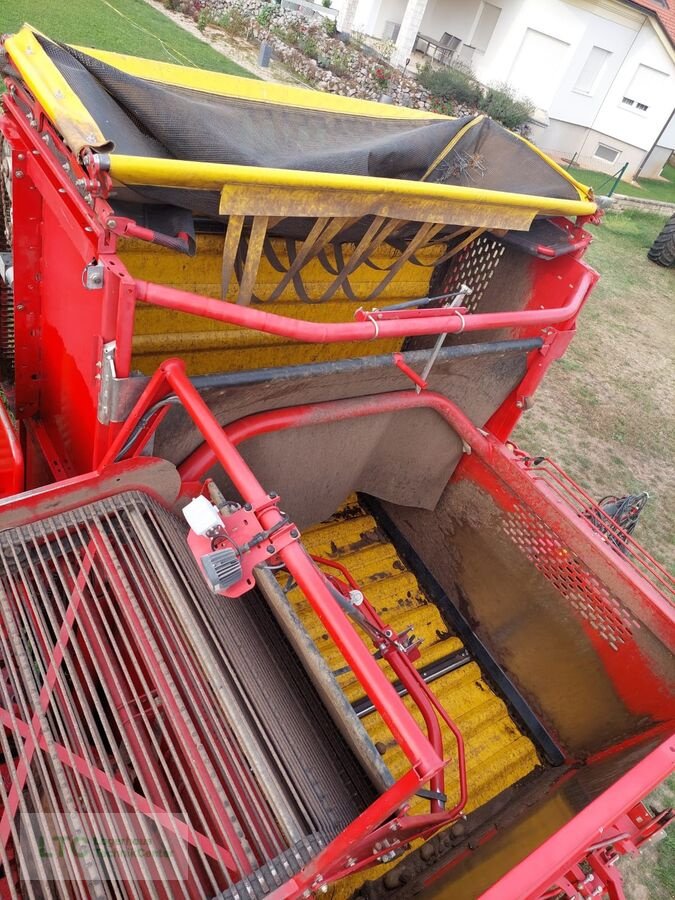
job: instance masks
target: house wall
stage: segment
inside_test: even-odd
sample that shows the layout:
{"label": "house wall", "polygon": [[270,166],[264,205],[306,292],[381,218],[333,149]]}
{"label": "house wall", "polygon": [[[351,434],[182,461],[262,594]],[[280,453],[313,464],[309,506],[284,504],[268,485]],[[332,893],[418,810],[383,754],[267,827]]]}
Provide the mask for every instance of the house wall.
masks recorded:
{"label": "house wall", "polygon": [[379,38],[383,38],[386,22],[391,21],[401,23],[407,4],[407,0],[361,0],[355,19],[357,31],[361,31]]}
{"label": "house wall", "polygon": [[664,167],[668,162],[674,151],[670,148],[657,145],[648,156],[644,163],[640,172],[641,177],[650,178],[656,178],[660,176]]}
{"label": "house wall", "polygon": [[[532,127],[531,139],[554,159],[562,163],[567,163],[573,156],[575,166],[615,175],[624,164],[629,163],[623,178],[629,180],[634,177],[644,158],[644,151],[629,143],[620,141],[613,137],[592,129],[567,122],[551,119],[548,126],[536,125]],[[609,162],[597,156],[596,153],[599,143],[617,150],[619,154],[616,161]]]}
{"label": "house wall", "polygon": [[[601,171],[608,166],[614,171],[629,161],[629,172],[637,168],[654,144],[673,107],[675,96],[675,50],[651,18],[619,0],[489,0],[502,11],[486,51],[473,53],[472,66],[479,80],[485,84],[505,82],[537,106],[537,122],[550,124],[536,129],[536,139],[543,148],[559,157],[583,156]],[[438,39],[447,31],[470,43],[482,5],[481,0],[428,0],[419,30]],[[641,111],[622,103],[641,65],[663,75],[654,75],[656,87],[648,92],[647,110]],[[376,6],[374,24],[383,29],[385,20],[402,21],[406,0],[360,0],[363,8]],[[579,78],[594,47],[609,53],[589,90],[580,90]],[[615,161],[605,164],[596,154],[599,142],[618,152]],[[675,138],[659,139],[659,146],[675,146]]]}

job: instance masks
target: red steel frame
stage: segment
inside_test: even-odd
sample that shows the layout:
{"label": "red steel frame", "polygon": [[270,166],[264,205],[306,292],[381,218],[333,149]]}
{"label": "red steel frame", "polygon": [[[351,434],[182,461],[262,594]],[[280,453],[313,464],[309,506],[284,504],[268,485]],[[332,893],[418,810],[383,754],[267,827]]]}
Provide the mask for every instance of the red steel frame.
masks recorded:
{"label": "red steel frame", "polygon": [[[146,410],[173,390],[201,431],[210,453],[201,448],[185,465],[183,476],[189,481],[218,460],[245,501],[259,511],[260,524],[268,529],[278,523],[282,515],[235,448],[238,443],[265,433],[417,408],[434,409],[460,437],[471,456],[486,465],[547,522],[556,527],[572,551],[590,552],[642,600],[647,599],[648,623],[670,646],[675,645],[675,610],[654,587],[637,573],[628,560],[619,557],[589,522],[555,501],[555,492],[532,476],[532,470],[507,446],[479,430],[457,406],[441,394],[409,390],[281,409],[253,415],[222,428],[188,378],[181,360],[170,360],[161,365],[103,462],[112,463],[134,434],[131,453],[141,452],[161,419],[159,413],[136,435],[137,426]],[[355,642],[352,627],[334,601],[314,563],[299,543],[290,543],[278,554],[356,673],[411,762],[413,769],[371,806],[294,879],[276,893],[274,898],[293,897],[365,866],[382,853],[380,836],[393,826],[384,819],[394,814],[397,832],[394,847],[403,836],[428,836],[457,814],[466,798],[466,785],[462,779],[460,804],[448,813],[402,817],[401,805],[422,782],[434,779],[439,771],[439,757],[433,758],[436,739],[431,727],[429,741],[424,741],[413,722],[414,733],[409,730],[410,722],[392,703],[392,688],[359,640]],[[648,773],[657,782],[673,769],[675,734],[664,751],[651,753],[648,767],[636,768],[638,780]],[[398,654],[395,668],[400,678],[416,671],[404,654]],[[463,770],[461,737],[441,710],[444,719],[458,739],[460,774]],[[579,857],[559,856],[551,849],[563,870]],[[540,886],[542,892],[551,882],[551,857],[547,876]],[[522,892],[512,893],[510,889],[499,897],[522,897]],[[593,820],[596,828],[604,828],[608,819]],[[422,775],[421,760],[431,763]],[[596,801],[595,811],[606,808]],[[367,850],[376,843],[379,850]],[[669,711],[675,720],[675,708]]]}
{"label": "red steel frame", "polygon": [[[7,78],[9,90],[3,97],[5,115],[0,118],[0,127],[13,148],[15,228],[16,344],[17,348],[16,395],[17,418],[22,423],[39,414],[39,428],[23,434],[28,487],[97,467],[120,426],[99,423],[96,413],[98,386],[95,376],[103,345],[115,341],[115,365],[118,378],[130,375],[135,305],[141,301],[299,340],[324,343],[446,333],[475,332],[498,328],[511,329],[514,336],[545,336],[545,346],[528,356],[526,378],[489,421],[489,429],[497,436],[506,440],[552,360],[562,355],[573,333],[575,319],[598,275],[579,261],[591,237],[583,229],[583,222],[568,225],[575,250],[566,256],[535,264],[539,266],[527,308],[511,312],[469,314],[457,309],[358,311],[354,322],[321,325],[227,303],[131,278],[115,253],[118,236],[151,237],[131,220],[115,217],[107,199],[112,184],[106,173],[99,170],[95,154],[85,152],[77,159],[66,147],[35,100],[20,85]],[[88,292],[82,287],[82,268],[95,258],[105,269],[102,288]],[[44,254],[42,235],[46,213],[50,219],[50,234],[60,234],[65,252]],[[77,398],[77,415],[63,407],[63,397]],[[83,317],[76,328],[71,311],[75,303]],[[49,326],[37,342],[35,336],[40,324]],[[63,367],[64,351],[73,364]]]}
{"label": "red steel frame", "polygon": [[[11,81],[0,126],[13,147],[17,291],[17,402],[20,421],[41,414],[43,421],[30,426],[55,479],[71,472],[91,472],[9,503],[30,512],[47,494],[71,502],[74,493],[103,477],[145,409],[171,390],[178,395],[203,432],[207,444],[181,467],[186,482],[199,478],[207,459],[218,459],[268,528],[279,521],[279,511],[234,447],[256,433],[402,409],[432,407],[458,432],[470,450],[524,497],[544,519],[553,516],[572,549],[593,552],[608,574],[644,602],[652,626],[671,647],[675,644],[674,612],[662,596],[574,510],[560,503],[560,486],[544,484],[503,444],[552,360],[562,355],[573,334],[576,317],[598,276],[578,261],[589,240],[580,226],[569,225],[576,238],[574,254],[546,263],[548,284],[533,293],[527,309],[505,313],[469,314],[462,310],[358,311],[354,323],[316,324],[242,307],[131,278],[115,254],[117,234],[150,239],[134,222],[119,219],[113,223],[107,199],[111,183],[97,169],[91,154],[75,159],[32,98]],[[526,377],[488,423],[488,435],[483,434],[445,397],[408,391],[260,414],[221,429],[177,361],[167,361],[153,379],[124,427],[98,424],[95,414],[97,391],[94,364],[104,343],[116,340],[116,373],[123,378],[130,373],[134,310],[137,300],[297,340],[324,343],[507,328],[517,335],[545,334],[544,348],[529,355]],[[329,593],[325,579],[299,543],[293,541],[279,553],[375,701],[377,707],[411,761],[411,770],[356,820],[300,874],[276,894],[276,898],[296,896],[364,866],[413,837],[430,835],[457,813],[466,799],[461,740],[457,731],[461,794],[457,810],[406,817],[406,802],[422,783],[437,784],[444,765],[430,716],[425,716],[431,738],[425,738]],[[98,318],[87,359],[76,357],[76,376],[57,385],[62,393],[72,392],[81,405],[81,422],[71,417],[72,433],[63,441],[57,422],[61,413],[40,406],[40,380],[60,369],[62,348],[36,339],[41,317],[41,221],[47,209],[81,260],[99,259],[107,271],[103,289],[85,297]],[[674,738],[662,744],[488,892],[490,898],[538,897],[597,841],[597,834],[673,770]],[[0,461],[1,488],[6,495],[20,488],[23,479],[21,451],[5,416],[0,422],[8,462]],[[72,284],[72,262],[51,259],[52,275]],[[390,654],[406,678],[417,672],[404,654]],[[15,722],[19,735],[43,745],[27,723]],[[161,418],[161,412],[133,448],[137,454]],[[428,698],[425,685],[417,694],[423,706]],[[119,464],[122,469],[134,468],[134,459]],[[82,766],[70,753],[65,764]],[[62,160],[67,160],[72,178],[67,176]]]}

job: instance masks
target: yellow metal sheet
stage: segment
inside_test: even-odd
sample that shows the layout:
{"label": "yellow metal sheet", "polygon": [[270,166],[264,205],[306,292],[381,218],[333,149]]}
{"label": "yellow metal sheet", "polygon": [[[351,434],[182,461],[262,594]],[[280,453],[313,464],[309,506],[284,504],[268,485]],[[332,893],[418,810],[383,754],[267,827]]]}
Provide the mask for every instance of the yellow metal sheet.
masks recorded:
{"label": "yellow metal sheet", "polygon": [[88,111],[36,39],[34,29],[26,25],[15,35],[8,37],[5,41],[5,48],[29,89],[36,98],[47,115],[61,133],[67,145],[77,154],[86,146],[107,151],[111,146]]}
{"label": "yellow metal sheet", "polygon": [[[309,344],[290,341],[285,338],[237,328],[210,319],[139,304],[135,316],[132,367],[150,375],[165,358],[177,354],[183,358],[191,375],[330,361],[351,356],[362,356],[392,352],[400,347],[400,340],[367,341],[354,344]],[[212,297],[219,297],[223,242],[223,235],[197,235],[197,254],[192,258],[139,241],[119,241],[119,255],[133,276]],[[340,288],[329,302],[307,303],[299,300],[293,282],[269,306],[280,315],[319,322],[350,322],[361,302],[352,300]],[[434,261],[444,252],[445,245],[440,244],[417,251],[416,258],[422,265],[407,262],[378,297],[378,304],[425,296]],[[334,278],[317,259],[303,267],[302,279],[309,297],[320,297]],[[380,282],[385,272],[361,265],[348,280],[358,298],[366,298]],[[257,295],[267,298],[282,277],[263,254],[254,290]],[[375,266],[388,267],[399,257],[399,251],[382,245],[372,257]],[[285,240],[271,239],[274,252],[283,265],[289,265]],[[227,294],[227,303],[236,297],[239,286],[235,277]],[[344,260],[349,260],[353,247],[344,245]],[[331,265],[335,262],[327,250]]]}
{"label": "yellow metal sheet", "polygon": [[[427,597],[392,545],[378,528],[375,520],[360,507],[356,498],[352,496],[332,519],[306,531],[302,538],[310,553],[338,560],[348,568],[385,621],[398,631],[411,624],[416,636],[424,638],[419,666],[424,666],[462,647],[461,641],[449,632],[437,608]],[[432,683],[432,689],[461,729],[465,743],[469,797],[466,813],[474,811],[532,772],[540,763],[533,743],[519,731],[504,702],[492,690],[474,661]],[[307,631],[312,635],[328,664],[335,671],[345,666],[344,660],[297,587],[287,595]],[[401,777],[409,768],[409,764],[378,713],[371,713],[362,720],[372,740],[384,749],[384,759],[394,777]],[[458,799],[455,739],[451,733],[445,729],[444,744],[446,758],[450,760],[445,777],[449,806]],[[344,900],[367,878],[374,878],[386,871],[387,866],[380,866],[344,880],[332,888],[334,900]],[[352,673],[338,675],[338,681],[351,703],[363,696],[363,690]],[[428,801],[416,797],[410,806],[414,813],[428,812]],[[403,701],[423,728],[422,717],[410,699]],[[394,674],[380,661],[381,668],[394,680]]]}
{"label": "yellow metal sheet", "polygon": [[[408,218],[412,221],[437,221],[488,227],[526,228],[537,213],[576,216],[593,214],[597,208],[586,192],[579,192],[579,200],[568,200],[438,183],[335,173],[328,173],[142,157],[113,154],[110,158],[110,175],[118,182],[128,185],[146,185],[221,191],[221,213],[310,216],[323,215],[364,215],[362,208],[374,213],[387,215],[378,208],[396,209],[396,218]],[[451,218],[438,218],[444,204],[465,205],[468,213],[459,221],[456,211]],[[501,209],[505,220],[510,216],[522,223],[499,225],[482,219],[494,215]],[[265,203],[265,191],[269,191],[267,211],[257,212],[245,201],[246,197],[257,204]],[[351,211],[344,212],[345,204],[350,205]]]}

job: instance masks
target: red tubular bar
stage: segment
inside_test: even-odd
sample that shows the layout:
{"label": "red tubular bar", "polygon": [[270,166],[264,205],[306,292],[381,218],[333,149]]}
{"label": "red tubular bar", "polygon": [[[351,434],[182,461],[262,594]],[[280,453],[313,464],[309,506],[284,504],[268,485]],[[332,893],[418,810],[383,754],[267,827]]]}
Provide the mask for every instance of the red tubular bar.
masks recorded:
{"label": "red tubular bar", "polygon": [[[423,716],[427,730],[427,736],[439,756],[444,755],[443,740],[430,690],[423,679],[419,679],[410,672],[410,667],[414,669],[407,657],[390,644],[382,653],[383,658],[387,661],[396,675],[403,684]],[[335,569],[343,575],[349,587],[360,592],[360,587],[346,566],[336,561],[313,555],[312,559],[318,564]],[[363,594],[363,604],[361,608],[369,621],[376,625],[382,632],[388,627],[372,606],[367,597]],[[443,795],[445,790],[444,770],[440,770],[431,781],[430,786],[432,791]],[[459,775],[460,785],[466,787],[466,772],[463,763],[464,748],[462,735],[458,732],[457,742],[462,745],[457,757],[461,762]],[[444,804],[440,798],[435,798],[430,801],[431,813],[444,813]],[[465,806],[467,798],[460,788],[460,810]]]}
{"label": "red tubular bar", "polygon": [[137,300],[161,307],[213,319],[230,324],[295,340],[314,343],[330,343],[449,333],[471,332],[490,329],[532,327],[542,328],[574,319],[594,281],[594,274],[589,271],[581,276],[566,306],[548,309],[526,310],[496,313],[458,315],[456,310],[448,309],[411,311],[410,315],[400,319],[388,317],[386,312],[375,310],[366,314],[366,321],[324,324],[295,319],[206,297],[196,294],[141,280],[136,280]]}
{"label": "red tubular bar", "polygon": [[[232,423],[222,430],[234,446],[254,437],[271,432],[316,425],[415,408],[433,408],[440,414],[465,442],[485,455],[489,453],[491,446],[486,438],[457,406],[440,394],[426,391],[421,394],[408,390],[350,399],[337,400],[280,409],[251,415]],[[208,444],[202,444],[179,466],[179,473],[184,481],[197,481],[216,463],[215,453]]]}
{"label": "red tubular bar", "polygon": [[[279,555],[344,655],[346,660],[364,686],[368,686],[369,692],[383,719],[410,761],[421,783],[428,782],[445,763],[423,736],[415,721],[363,643],[354,641],[352,627],[330,593],[321,574],[301,544],[294,541],[279,551]],[[169,359],[159,367],[167,383],[180,399],[188,412],[196,423],[238,491],[258,512],[263,528],[271,528],[283,519],[280,512],[239,453],[187,376],[182,361]]]}

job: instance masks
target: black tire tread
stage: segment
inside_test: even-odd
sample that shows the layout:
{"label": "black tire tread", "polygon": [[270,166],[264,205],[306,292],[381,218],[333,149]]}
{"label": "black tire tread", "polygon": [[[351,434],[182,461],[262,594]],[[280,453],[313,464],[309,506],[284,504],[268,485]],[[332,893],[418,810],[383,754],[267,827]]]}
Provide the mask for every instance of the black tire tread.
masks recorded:
{"label": "black tire tread", "polygon": [[675,214],[668,221],[653,243],[647,255],[650,260],[665,267],[675,267]]}

